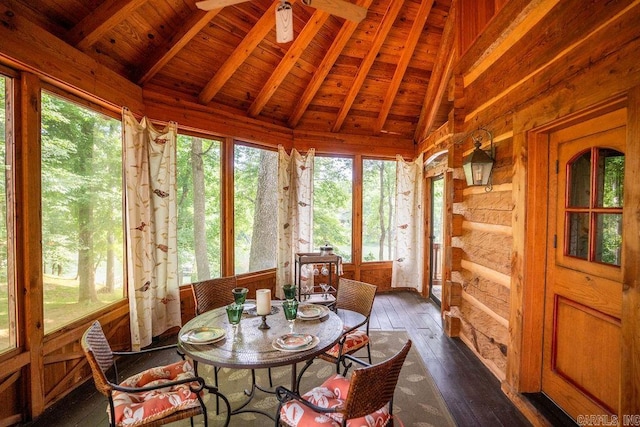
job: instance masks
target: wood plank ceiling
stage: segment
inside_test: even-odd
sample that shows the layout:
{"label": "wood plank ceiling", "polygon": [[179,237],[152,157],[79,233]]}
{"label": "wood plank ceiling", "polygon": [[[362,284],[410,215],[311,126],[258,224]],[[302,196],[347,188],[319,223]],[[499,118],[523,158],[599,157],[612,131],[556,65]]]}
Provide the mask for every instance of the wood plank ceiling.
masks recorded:
{"label": "wood plank ceiling", "polygon": [[194,0],[11,0],[12,4],[36,24],[142,87],[146,93],[157,92],[181,100],[201,103],[238,115],[301,130],[366,135],[393,135],[418,142],[445,121],[452,106],[444,94],[451,68],[453,44],[451,0],[350,0],[369,9],[366,18],[357,25],[293,0],[294,41],[284,44],[275,43],[275,10],[280,0],[254,0],[208,12],[198,10]]}

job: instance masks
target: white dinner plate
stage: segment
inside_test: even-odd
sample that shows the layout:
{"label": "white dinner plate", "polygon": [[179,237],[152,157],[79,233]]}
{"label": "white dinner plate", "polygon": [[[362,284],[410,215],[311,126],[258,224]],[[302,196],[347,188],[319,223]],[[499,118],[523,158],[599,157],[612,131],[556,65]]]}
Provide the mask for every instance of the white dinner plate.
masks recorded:
{"label": "white dinner plate", "polygon": [[251,310],[255,309],[256,308],[256,304],[254,303],[244,303],[244,307],[243,310],[246,314],[247,313]]}
{"label": "white dinner plate", "polygon": [[311,335],[312,340],[306,344],[306,345],[294,348],[286,348],[282,346],[278,343],[278,338],[272,341],[272,345],[274,349],[281,351],[288,352],[296,352],[305,351],[310,349],[318,345],[319,341],[319,337]]}
{"label": "white dinner plate", "polygon": [[226,334],[225,330],[220,328],[202,327],[198,327],[190,330],[181,335],[180,339],[184,342],[191,344],[211,344],[216,342],[224,338]]}
{"label": "white dinner plate", "polygon": [[305,320],[315,320],[323,317],[330,311],[326,306],[317,304],[305,304],[298,307],[298,318]]}
{"label": "white dinner plate", "polygon": [[277,338],[276,342],[279,347],[283,349],[292,350],[304,347],[308,345],[313,339],[312,335],[300,333],[289,333]]}

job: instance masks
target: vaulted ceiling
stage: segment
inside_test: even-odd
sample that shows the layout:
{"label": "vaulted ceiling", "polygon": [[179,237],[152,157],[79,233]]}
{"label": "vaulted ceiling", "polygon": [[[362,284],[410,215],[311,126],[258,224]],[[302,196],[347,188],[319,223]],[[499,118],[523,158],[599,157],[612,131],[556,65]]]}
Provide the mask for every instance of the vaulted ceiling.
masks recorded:
{"label": "vaulted ceiling", "polygon": [[348,21],[293,0],[294,41],[284,44],[276,43],[274,10],[281,0],[253,0],[211,11],[202,11],[196,7],[195,0],[3,0],[10,2],[34,23],[142,87],[145,93],[158,92],[176,99],[204,104],[233,114],[295,129],[365,135],[396,135],[400,138],[419,141],[431,130],[445,122],[452,107],[445,94],[453,59],[453,19],[450,15],[451,0],[349,0],[368,9],[366,17],[360,24]]}

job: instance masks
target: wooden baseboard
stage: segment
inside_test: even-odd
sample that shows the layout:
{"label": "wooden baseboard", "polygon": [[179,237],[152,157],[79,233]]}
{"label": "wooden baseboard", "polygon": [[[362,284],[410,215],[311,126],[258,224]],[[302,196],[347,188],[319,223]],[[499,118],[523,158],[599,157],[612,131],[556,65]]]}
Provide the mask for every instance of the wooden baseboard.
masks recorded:
{"label": "wooden baseboard", "polygon": [[527,398],[520,393],[513,392],[509,386],[503,380],[501,387],[502,390],[505,394],[534,427],[553,427],[553,424],[548,420],[545,417]]}

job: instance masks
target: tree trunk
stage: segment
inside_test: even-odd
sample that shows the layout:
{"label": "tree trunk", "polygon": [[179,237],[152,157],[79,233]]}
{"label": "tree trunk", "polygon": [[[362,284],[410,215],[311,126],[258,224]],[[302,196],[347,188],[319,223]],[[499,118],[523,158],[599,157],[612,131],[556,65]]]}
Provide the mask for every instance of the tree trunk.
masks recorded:
{"label": "tree trunk", "polygon": [[276,153],[263,150],[260,155],[260,164],[258,174],[258,184],[251,244],[249,266],[249,271],[257,271],[274,267],[276,251],[275,244],[277,240],[276,231],[276,227],[274,227],[274,218],[277,213],[277,197],[273,197],[277,192],[277,157]]}
{"label": "tree trunk", "polygon": [[202,139],[193,137],[191,147],[192,176],[193,184],[193,219],[194,241],[195,258],[197,275],[197,281],[207,280],[211,278],[208,255],[208,250],[206,234],[205,211],[205,190],[204,171],[202,155]]}
{"label": "tree trunk", "polygon": [[116,257],[114,249],[115,238],[113,232],[109,231],[107,239],[108,243],[107,251],[106,264],[106,276],[105,291],[108,293],[113,293],[115,288],[115,263]]}
{"label": "tree trunk", "polygon": [[[95,286],[94,252],[93,251],[94,246],[93,237],[94,223],[93,218],[93,206],[91,198],[92,190],[90,187],[91,180],[87,179],[80,190],[77,205],[78,235],[78,271],[79,293],[79,302],[88,301],[98,301]],[[82,127],[82,135],[77,142],[77,158],[82,160],[76,163],[77,171],[80,176],[89,176],[92,172],[93,166],[92,162],[93,152],[93,135],[94,121],[86,121]]]}
{"label": "tree trunk", "polygon": [[384,260],[384,252],[386,232],[384,212],[385,197],[384,162],[378,162],[379,166],[379,183],[380,193],[378,210],[379,216],[380,233],[379,244],[379,249],[378,260]]}
{"label": "tree trunk", "polygon": [[389,191],[387,192],[388,212],[388,216],[387,227],[389,232],[387,234],[388,243],[387,247],[388,251],[388,260],[392,259],[393,252],[393,235],[391,227],[393,227],[393,218],[395,199],[395,191],[391,191],[396,188],[394,187],[395,180],[395,175],[389,176],[387,182],[389,186]]}

